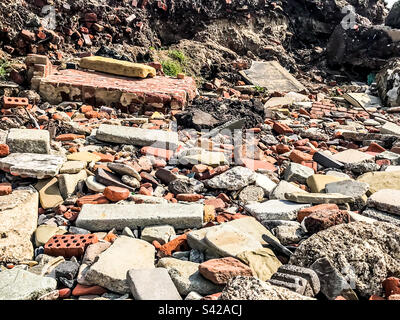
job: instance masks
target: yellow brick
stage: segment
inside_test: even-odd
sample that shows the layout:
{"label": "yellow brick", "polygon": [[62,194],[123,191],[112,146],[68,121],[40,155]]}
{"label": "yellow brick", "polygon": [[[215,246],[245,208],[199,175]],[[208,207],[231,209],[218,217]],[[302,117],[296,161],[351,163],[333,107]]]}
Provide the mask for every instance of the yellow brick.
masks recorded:
{"label": "yellow brick", "polygon": [[106,73],[129,77],[141,78],[154,77],[156,76],[156,69],[147,65],[118,60],[104,57],[96,56],[86,57],[80,60],[80,66],[81,68],[93,70]]}
{"label": "yellow brick", "polygon": [[307,179],[307,184],[310,188],[313,193],[322,193],[325,188],[326,184],[333,182],[343,181],[344,180],[348,180],[348,178],[344,178],[333,176],[326,175],[314,174]]}

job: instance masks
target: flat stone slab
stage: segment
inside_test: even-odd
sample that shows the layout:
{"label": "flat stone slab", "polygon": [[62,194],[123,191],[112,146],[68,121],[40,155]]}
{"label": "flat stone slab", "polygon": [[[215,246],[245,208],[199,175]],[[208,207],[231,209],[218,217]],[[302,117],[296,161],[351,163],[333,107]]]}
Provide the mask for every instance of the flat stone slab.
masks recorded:
{"label": "flat stone slab", "polygon": [[7,138],[7,143],[10,149],[10,153],[27,153],[50,154],[50,136],[49,131],[45,130],[25,129],[10,129]]}
{"label": "flat stone slab", "polygon": [[56,289],[57,285],[57,281],[50,277],[43,277],[21,269],[15,268],[9,270],[0,271],[0,300],[36,300],[43,295]]}
{"label": "flat stone slab", "polygon": [[352,164],[364,162],[371,161],[375,158],[371,155],[354,149],[350,149],[338,153],[332,156],[332,160],[333,159],[340,162],[344,164]]}
{"label": "flat stone slab", "polygon": [[357,178],[357,181],[362,182],[368,183],[370,187],[369,188],[369,192],[374,193],[383,189],[391,189],[400,190],[400,171],[396,171],[392,172],[368,172]]}
{"label": "flat stone slab", "polygon": [[386,189],[382,189],[373,194],[368,200],[368,207],[372,207],[392,214],[400,215],[400,190]]}
{"label": "flat stone slab", "polygon": [[38,213],[38,193],[33,189],[30,188],[25,190],[14,190],[11,195],[0,196],[0,262],[18,263],[31,260],[33,259],[33,246],[31,240],[33,234],[37,227]]}
{"label": "flat stone slab", "polygon": [[144,241],[125,236],[119,236],[109,248],[100,254],[98,260],[90,268],[85,275],[85,280],[93,284],[101,286],[114,292],[122,294],[129,293],[130,291],[127,279],[127,271],[134,269],[149,269],[154,268],[155,247]]}
{"label": "flat stone slab", "polygon": [[271,200],[261,203],[248,204],[244,208],[253,215],[256,219],[260,221],[271,220],[295,220],[297,216],[298,211],[305,208],[309,207],[311,205],[300,204],[284,200]]}
{"label": "flat stone slab", "polygon": [[60,156],[40,154],[26,153],[14,153],[4,158],[0,159],[0,169],[4,171],[8,172],[13,175],[20,176],[24,178],[30,177],[40,179],[51,178],[58,174],[60,169],[65,161],[65,158]]}
{"label": "flat stone slab", "polygon": [[136,79],[96,72],[88,72],[77,70],[68,69],[58,71],[42,79],[39,85],[39,91],[42,97],[47,101],[53,104],[58,104],[64,101],[81,101],[90,103],[91,100],[96,105],[109,105],[113,104],[127,108],[133,107],[135,110],[138,106],[161,107],[167,107],[173,109],[182,109],[191,100],[195,98],[197,89],[195,80],[190,77],[179,79],[168,77],[163,77],[157,76],[153,78],[141,79]]}
{"label": "flat stone slab", "polygon": [[126,227],[133,229],[140,227],[144,227],[158,225],[170,225],[177,229],[196,228],[200,228],[203,223],[203,204],[126,204],[122,205],[114,204],[95,205],[85,204],[82,209],[76,221],[76,226],[93,232],[98,231],[107,231],[113,229],[122,230]]}
{"label": "flat stone slab", "polygon": [[127,277],[131,292],[135,300],[183,300],[179,293],[170,276],[167,269],[163,268],[156,268],[152,269],[129,270],[127,276]]}
{"label": "flat stone slab", "polygon": [[306,193],[308,194],[300,193],[287,193],[286,196],[288,200],[299,203],[320,204],[333,203],[337,204],[341,204],[350,203],[355,201],[354,197],[350,196],[346,196],[341,194],[332,193],[328,194],[322,193]]}
{"label": "flat stone slab", "polygon": [[235,257],[242,252],[247,251],[257,250],[263,248],[259,241],[255,238],[245,233],[241,232],[233,227],[228,225],[223,224],[220,228],[209,230],[206,234],[205,239],[206,243],[214,249],[220,255],[224,257]]}
{"label": "flat stone slab", "polygon": [[250,69],[240,72],[241,75],[249,82],[254,85],[267,88],[270,92],[279,91],[289,92],[292,91],[297,92],[305,90],[305,87],[284,68],[276,61],[269,61],[265,62],[253,61]]}
{"label": "flat stone slab", "polygon": [[[250,236],[258,240],[262,246],[268,244],[263,240],[262,236],[266,234],[268,237],[272,238],[279,243],[279,241],[272,233],[253,217],[247,217],[239,219],[224,223],[225,226],[230,226],[237,230]],[[212,249],[206,241],[206,234],[210,231],[219,229],[222,226],[218,225],[213,227],[198,229],[200,230],[194,230],[188,233],[188,243],[191,248],[196,249],[202,251],[208,251],[214,254],[219,257],[220,256],[217,251]]]}
{"label": "flat stone slab", "polygon": [[326,193],[338,193],[349,196],[358,197],[365,195],[369,188],[369,184],[352,180],[343,180],[345,181],[341,181],[329,183],[325,186]]}
{"label": "flat stone slab", "polygon": [[363,211],[361,215],[365,217],[379,221],[386,222],[393,224],[399,227],[400,227],[400,216],[384,212],[376,209],[370,208],[368,209]]}
{"label": "flat stone slab", "polygon": [[100,125],[96,133],[96,139],[107,142],[122,144],[128,144],[140,146],[151,146],[153,147],[174,150],[178,147],[178,135],[176,132],[172,132],[160,130],[154,130],[120,126],[106,125]]}

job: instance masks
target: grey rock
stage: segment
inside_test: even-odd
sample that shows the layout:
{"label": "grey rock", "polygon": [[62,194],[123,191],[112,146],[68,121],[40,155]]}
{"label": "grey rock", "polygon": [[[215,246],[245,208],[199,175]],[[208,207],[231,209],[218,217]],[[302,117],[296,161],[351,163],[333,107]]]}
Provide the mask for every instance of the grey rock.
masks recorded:
{"label": "grey rock", "polygon": [[399,165],[400,163],[400,154],[395,153],[390,151],[385,151],[381,153],[380,153],[375,156],[377,160],[385,159],[390,161],[392,165]]}
{"label": "grey rock", "polygon": [[49,277],[44,277],[16,268],[9,270],[0,271],[0,300],[35,300],[47,293],[48,293],[56,289],[57,285],[57,281]]}
{"label": "grey rock", "polygon": [[313,175],[314,175],[314,170],[311,168],[292,162],[285,171],[283,179],[289,182],[298,182],[302,184],[306,184],[307,178]]}
{"label": "grey rock", "polygon": [[289,290],[285,288],[279,287],[272,285],[253,277],[238,276],[230,280],[224,289],[221,296],[220,300],[314,300],[313,298],[307,297],[294,292]]}
{"label": "grey rock", "polygon": [[150,243],[151,243],[155,240],[159,242],[162,245],[168,242],[169,242],[170,238],[176,235],[175,230],[172,226],[166,225],[163,225],[159,226],[155,226],[145,227],[142,231],[141,235],[141,239]]}
{"label": "grey rock", "polygon": [[59,156],[43,154],[23,153],[13,153],[4,158],[0,159],[0,169],[15,175],[23,177],[28,177],[42,179],[54,177],[56,175],[57,175],[65,160],[65,158]]}
{"label": "grey rock", "polygon": [[85,170],[83,170],[76,174],[62,174],[58,176],[58,183],[59,189],[61,194],[64,199],[68,198],[74,194],[80,181],[84,181],[87,177],[87,174]]}
{"label": "grey rock", "polygon": [[106,241],[101,241],[90,245],[86,248],[85,253],[82,260],[82,264],[84,264],[88,266],[92,265],[97,259],[100,254],[106,250],[111,246],[111,243]]}
{"label": "grey rock", "polygon": [[178,135],[176,132],[172,132],[160,130],[154,130],[137,128],[129,127],[108,125],[102,124],[97,130],[96,135],[96,139],[102,141],[120,144],[128,144],[140,146],[149,146],[166,149],[175,150],[178,146]]}
{"label": "grey rock", "polygon": [[207,181],[207,186],[214,189],[222,189],[234,191],[239,190],[245,187],[250,184],[254,183],[256,179],[256,176],[254,172],[248,168],[237,166]]}
{"label": "grey rock", "polygon": [[319,164],[326,168],[332,168],[341,169],[343,168],[343,164],[340,162],[332,158],[333,157],[323,152],[317,151],[313,156],[313,160],[317,162]]}
{"label": "grey rock", "polygon": [[168,187],[169,191],[175,194],[187,194],[200,193],[204,191],[204,184],[201,182],[195,179],[191,178],[192,179],[177,179],[170,182]]}
{"label": "grey rock", "polygon": [[348,196],[360,197],[365,195],[369,188],[369,184],[352,180],[344,180],[342,181],[334,182],[326,184],[325,189],[327,194],[328,193],[337,193],[342,194]]}
{"label": "grey rock", "polygon": [[272,231],[279,240],[283,245],[287,245],[299,243],[305,236],[305,233],[299,223],[297,224],[299,225],[282,225],[275,227]]}
{"label": "grey rock", "polygon": [[320,284],[321,291],[329,300],[333,300],[339,295],[344,297],[349,300],[357,300],[357,296],[351,288],[349,284],[339,271],[338,271],[325,256],[315,261],[310,267],[318,276]]}
{"label": "grey rock", "polygon": [[122,176],[126,175],[134,178],[138,180],[139,181],[141,181],[141,177],[139,173],[131,166],[127,165],[128,164],[118,163],[113,162],[111,163],[107,163],[107,167],[116,173],[121,175]]}
{"label": "grey rock", "polygon": [[287,193],[286,198],[291,201],[298,203],[311,204],[318,204],[331,203],[340,204],[351,203],[355,201],[354,197],[342,195],[343,194],[333,193],[326,194],[324,193]]}
{"label": "grey rock", "polygon": [[127,276],[128,281],[132,295],[137,300],[182,300],[182,299],[169,274],[166,268],[155,268],[151,269],[129,270]]}
{"label": "grey rock", "polygon": [[72,280],[77,276],[80,265],[80,264],[75,261],[65,261],[61,263],[55,268],[55,275],[57,279],[62,277],[68,279],[68,280]]}
{"label": "grey rock", "polygon": [[138,180],[134,177],[128,175],[124,175],[123,177],[122,175],[121,181],[125,184],[133,188],[138,189],[140,186],[140,181]]}
{"label": "grey rock", "polygon": [[284,200],[271,200],[261,203],[254,203],[246,205],[245,208],[248,212],[258,220],[260,221],[269,220],[296,220],[298,210],[312,206],[308,204],[299,204]]}
{"label": "grey rock", "polygon": [[45,130],[27,129],[10,129],[7,138],[7,143],[10,149],[10,153],[26,153],[49,154],[50,152],[50,136],[49,131]]}
{"label": "grey rock", "polygon": [[202,295],[208,295],[216,293],[221,291],[223,287],[216,285],[210,281],[202,277],[198,269],[199,268],[199,264],[188,261],[183,261],[172,258],[163,258],[158,261],[157,267],[166,268],[179,293],[183,296],[188,295],[191,291],[195,291]]}
{"label": "grey rock", "polygon": [[387,213],[376,209],[372,209],[371,208],[367,209],[362,212],[362,216],[373,219],[377,221],[385,222],[393,224],[399,227],[400,227],[400,216]]}
{"label": "grey rock", "polygon": [[164,168],[160,168],[162,169],[158,169],[155,174],[156,177],[161,180],[161,182],[167,185],[171,183],[173,181],[179,178],[178,177],[178,176],[169,170]]}

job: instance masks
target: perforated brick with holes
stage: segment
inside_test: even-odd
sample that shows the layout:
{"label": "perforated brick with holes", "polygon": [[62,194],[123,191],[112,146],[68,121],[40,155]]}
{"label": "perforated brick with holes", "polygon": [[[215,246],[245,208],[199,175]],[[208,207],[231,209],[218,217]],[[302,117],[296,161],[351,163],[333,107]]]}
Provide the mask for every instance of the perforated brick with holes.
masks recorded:
{"label": "perforated brick with holes", "polygon": [[20,106],[28,106],[29,102],[27,98],[12,97],[8,97],[4,96],[3,101],[3,107],[6,109],[8,109]]}
{"label": "perforated brick with holes", "polygon": [[93,234],[89,234],[87,235],[55,235],[45,244],[44,249],[44,253],[48,255],[55,256],[62,256],[66,258],[74,257],[79,257],[83,255],[85,250],[88,245],[99,242],[97,236]]}

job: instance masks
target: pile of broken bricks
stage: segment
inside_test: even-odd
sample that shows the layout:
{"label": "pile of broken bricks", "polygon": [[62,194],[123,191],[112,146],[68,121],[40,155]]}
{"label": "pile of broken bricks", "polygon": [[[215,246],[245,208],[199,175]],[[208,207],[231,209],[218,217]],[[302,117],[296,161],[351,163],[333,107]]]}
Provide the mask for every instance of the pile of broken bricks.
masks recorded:
{"label": "pile of broken bricks", "polygon": [[[400,296],[400,280],[391,276],[400,273],[400,249],[396,244],[400,239],[400,134],[399,115],[381,107],[372,94],[358,92],[335,96],[307,95],[296,92],[283,93],[267,102],[264,122],[253,128],[243,127],[245,122],[238,120],[215,126],[211,132],[198,132],[190,128],[177,127],[175,115],[186,111],[176,109],[167,101],[165,112],[148,110],[134,115],[123,113],[112,105],[90,105],[84,102],[53,101],[37,105],[27,99],[4,97],[3,117],[26,110],[40,127],[22,126],[0,131],[0,299],[182,300],[336,300],[398,300]],[[181,82],[187,105],[194,98]],[[43,71],[38,89],[52,76]]]}

